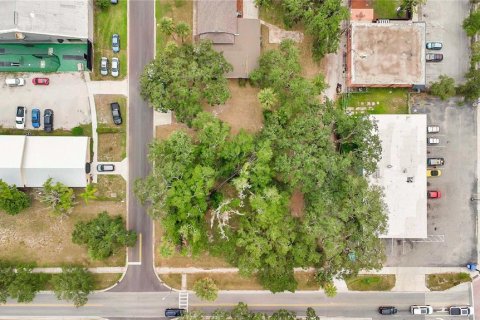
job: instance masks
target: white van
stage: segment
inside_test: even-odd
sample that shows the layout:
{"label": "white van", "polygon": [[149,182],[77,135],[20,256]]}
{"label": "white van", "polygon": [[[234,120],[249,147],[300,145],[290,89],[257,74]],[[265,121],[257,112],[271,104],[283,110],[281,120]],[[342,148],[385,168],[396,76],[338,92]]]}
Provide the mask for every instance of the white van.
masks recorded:
{"label": "white van", "polygon": [[7,78],[6,77],[5,82],[7,85],[12,87],[17,86],[21,86],[25,85],[25,79],[21,78]]}

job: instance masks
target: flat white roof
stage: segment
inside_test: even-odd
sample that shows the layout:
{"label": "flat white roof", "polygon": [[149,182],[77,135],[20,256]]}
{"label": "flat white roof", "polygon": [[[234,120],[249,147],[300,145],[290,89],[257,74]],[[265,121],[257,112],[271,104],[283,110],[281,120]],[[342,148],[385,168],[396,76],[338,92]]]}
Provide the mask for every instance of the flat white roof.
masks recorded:
{"label": "flat white roof", "polygon": [[379,162],[377,171],[369,177],[371,183],[382,187],[385,195],[384,200],[387,206],[388,214],[388,224],[387,233],[379,237],[384,238],[427,238],[427,195],[426,158],[427,154],[426,135],[427,118],[425,114],[416,114],[414,115],[373,115],[372,119],[377,122],[379,136],[382,148],[382,158]]}
{"label": "flat white roof", "polygon": [[[9,151],[4,153],[9,155],[0,159],[0,179],[10,184],[15,184],[20,187],[41,187],[48,178],[52,178],[56,182],[60,182],[70,187],[85,187],[87,183],[85,168],[88,158],[89,142],[88,137],[64,137],[54,136],[50,137],[42,136],[0,136],[0,149]],[[11,175],[13,171],[16,175]]]}
{"label": "flat white roof", "polygon": [[88,0],[1,0],[0,7],[0,33],[11,32],[19,32],[54,35],[76,38],[88,39],[89,19],[89,11],[91,4]]}

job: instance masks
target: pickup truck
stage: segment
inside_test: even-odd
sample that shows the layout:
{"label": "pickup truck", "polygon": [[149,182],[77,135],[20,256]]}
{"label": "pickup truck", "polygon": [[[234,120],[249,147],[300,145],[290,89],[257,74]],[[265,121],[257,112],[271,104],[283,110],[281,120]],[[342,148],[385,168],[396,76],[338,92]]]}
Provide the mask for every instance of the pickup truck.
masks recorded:
{"label": "pickup truck", "polygon": [[449,314],[451,315],[462,316],[466,316],[471,315],[474,313],[473,308],[474,307],[464,306],[461,307],[457,306],[453,306],[449,308]]}

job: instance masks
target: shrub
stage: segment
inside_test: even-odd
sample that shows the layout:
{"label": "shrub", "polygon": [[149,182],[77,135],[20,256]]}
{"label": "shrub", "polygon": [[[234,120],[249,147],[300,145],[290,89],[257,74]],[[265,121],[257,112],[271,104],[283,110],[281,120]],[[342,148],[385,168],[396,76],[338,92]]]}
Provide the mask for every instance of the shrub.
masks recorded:
{"label": "shrub", "polygon": [[82,127],[76,126],[78,127],[74,127],[71,131],[73,136],[82,136],[84,133],[84,129]]}

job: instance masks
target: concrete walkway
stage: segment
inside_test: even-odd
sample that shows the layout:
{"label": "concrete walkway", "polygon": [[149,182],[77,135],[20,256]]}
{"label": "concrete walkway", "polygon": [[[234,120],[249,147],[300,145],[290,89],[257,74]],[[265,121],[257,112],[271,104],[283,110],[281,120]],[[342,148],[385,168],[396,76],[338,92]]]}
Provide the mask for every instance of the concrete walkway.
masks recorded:
{"label": "concrete walkway", "polygon": [[[126,267],[97,267],[95,268],[88,268],[89,271],[93,273],[123,273],[126,271]],[[34,268],[33,271],[35,273],[50,273],[55,274],[60,273],[62,272],[62,268],[57,268],[54,267],[50,268]]]}
{"label": "concrete walkway", "polygon": [[279,44],[282,41],[286,39],[291,39],[296,42],[298,43],[302,42],[304,37],[303,33],[295,31],[288,31],[266,22],[262,20],[260,20],[261,24],[267,26],[269,30],[269,43],[275,44]]}
{"label": "concrete walkway", "polygon": [[128,83],[127,79],[119,81],[91,81],[88,78],[87,85],[88,91],[94,95],[97,94],[119,94],[123,95],[128,96]]}
{"label": "concrete walkway", "polygon": [[[426,280],[426,275],[440,273],[453,273],[466,272],[473,276],[477,275],[477,272],[470,272],[464,267],[385,267],[378,271],[361,272],[361,274],[373,274],[377,275],[386,274],[392,274],[396,276],[396,283],[392,291],[405,292],[427,292],[430,290],[425,286]],[[156,273],[163,274],[185,274],[208,273],[237,273],[239,268],[219,268],[205,269],[192,267],[186,268],[155,267]],[[334,281],[338,292],[344,292],[348,291],[345,281],[336,279]],[[295,272],[306,271],[314,271],[314,268],[305,269],[299,268],[295,268]]]}
{"label": "concrete walkway", "polygon": [[[94,175],[121,175],[127,182],[128,180],[128,158],[126,158],[120,162],[97,162],[92,164],[93,168],[92,169],[93,172],[97,174]],[[98,172],[97,173],[96,168],[98,164],[112,164],[115,166],[115,170],[111,172]]]}

